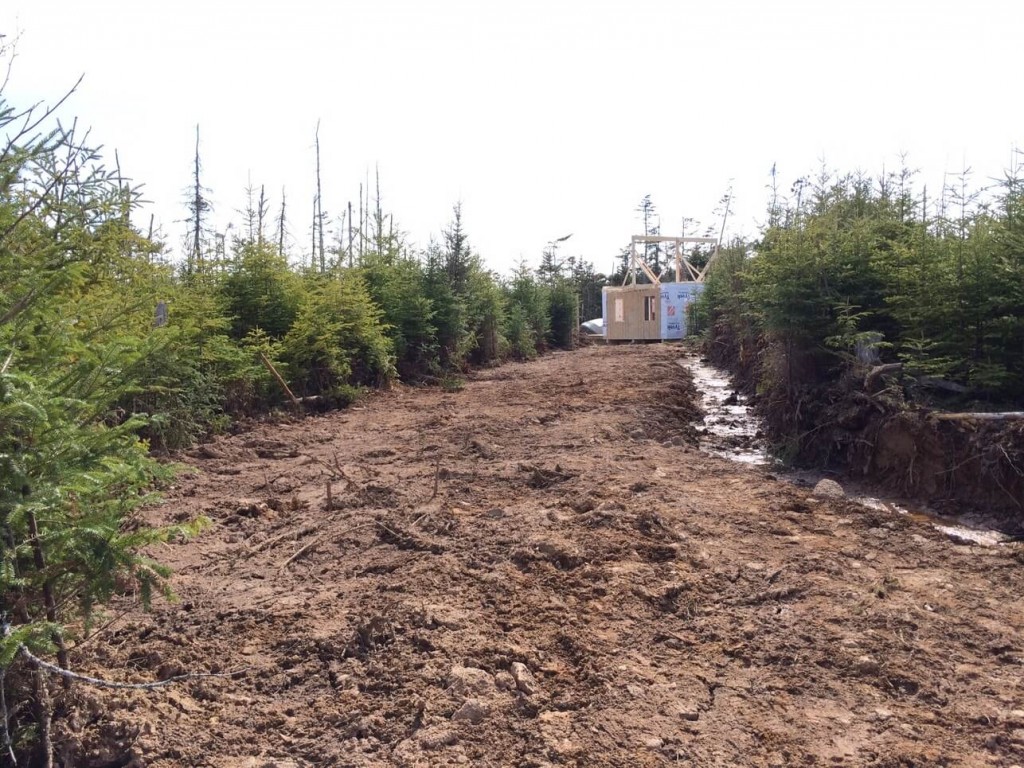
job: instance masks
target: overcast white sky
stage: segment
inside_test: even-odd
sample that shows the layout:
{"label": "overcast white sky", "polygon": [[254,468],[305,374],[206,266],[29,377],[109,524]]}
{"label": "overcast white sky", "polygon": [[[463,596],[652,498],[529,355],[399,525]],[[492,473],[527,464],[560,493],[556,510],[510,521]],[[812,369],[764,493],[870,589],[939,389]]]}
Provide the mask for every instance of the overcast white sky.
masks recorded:
{"label": "overcast white sky", "polygon": [[314,180],[313,134],[320,119],[325,210],[334,216],[358,199],[359,182],[379,163],[384,207],[418,246],[439,233],[460,199],[471,242],[492,267],[504,272],[522,257],[535,264],[547,242],[572,232],[559,255],[579,254],[607,271],[616,252],[641,228],[634,209],[645,194],[652,194],[665,235],[678,233],[683,216],[717,227],[716,203],[731,183],[736,196],[727,234],[757,235],[773,162],[784,188],[825,161],[842,170],[895,168],[903,152],[932,189],[967,163],[979,183],[1001,172],[1024,137],[1019,55],[1024,6],[1019,0],[865,0],[841,3],[824,0],[633,0],[521,0],[501,3],[478,0],[249,1],[2,0],[0,34],[22,33],[7,99],[16,106],[58,98],[83,73],[86,79],[64,112],[78,117],[144,190],[170,244],[180,246],[196,124],[200,124],[205,185],[211,189],[220,230],[243,208],[246,180],[265,185],[275,210],[286,186],[294,257],[308,251]]}

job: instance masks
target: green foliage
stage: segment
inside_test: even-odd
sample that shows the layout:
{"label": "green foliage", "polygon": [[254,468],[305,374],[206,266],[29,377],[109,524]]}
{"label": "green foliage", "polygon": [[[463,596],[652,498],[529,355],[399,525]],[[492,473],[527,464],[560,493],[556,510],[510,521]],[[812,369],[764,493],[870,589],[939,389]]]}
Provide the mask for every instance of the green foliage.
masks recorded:
{"label": "green foliage", "polygon": [[795,199],[788,204],[774,200],[768,226],[750,255],[724,253],[712,270],[697,312],[709,329],[709,351],[714,359],[739,367],[765,397],[768,410],[777,415],[776,434],[796,439],[795,455],[808,448],[803,436],[816,434],[824,417],[810,403],[822,404],[834,397],[824,391],[849,373],[864,375],[864,366],[900,360],[909,375],[938,377],[966,388],[972,398],[1020,405],[1024,384],[1024,243],[1021,227],[1024,185],[1012,170],[987,202],[970,190],[966,173],[945,189],[937,202],[913,190],[911,173],[904,171],[873,180],[857,175],[835,178],[823,171],[813,183],[801,180],[794,188]]}
{"label": "green foliage", "polygon": [[464,300],[467,313],[469,332],[467,343],[469,361],[480,366],[500,360],[502,347],[502,326],[504,319],[504,303],[501,289],[498,279],[493,273],[486,271],[477,262],[469,276],[467,293]]}
{"label": "green foliage", "polygon": [[432,318],[438,354],[436,368],[441,371],[462,371],[469,363],[481,365],[500,359],[502,347],[501,331],[504,317],[504,299],[497,278],[484,268],[478,255],[473,252],[462,224],[461,210],[458,205],[454,208],[453,220],[445,231],[444,245],[432,244],[427,250],[423,268],[424,290],[433,310]]}
{"label": "green foliage", "polygon": [[464,387],[465,383],[463,379],[454,374],[447,374],[442,377],[440,384],[441,389],[446,392],[453,393],[461,391]]}
{"label": "green foliage", "polygon": [[304,394],[330,392],[340,385],[386,386],[395,375],[392,345],[385,332],[380,311],[372,300],[363,276],[356,270],[343,269],[321,276],[312,274],[306,278],[307,287],[294,324],[282,341],[281,355],[293,374],[293,388]]}
{"label": "green foliage", "polygon": [[510,355],[518,359],[531,359],[546,349],[548,336],[551,326],[549,311],[549,297],[547,289],[536,281],[525,264],[521,264],[505,288],[506,302],[506,319],[505,336],[508,341]]}
{"label": "green foliage", "polygon": [[361,271],[368,291],[376,306],[380,308],[384,324],[394,349],[397,373],[402,379],[413,380],[435,368],[438,354],[438,330],[434,323],[435,313],[434,305],[428,293],[425,277],[419,263],[411,257],[394,252],[382,254],[371,254],[362,261]]}
{"label": "green foliage", "polygon": [[60,620],[65,612],[55,613],[55,606],[77,605],[83,617],[89,617],[94,605],[106,601],[115,592],[133,584],[146,605],[155,589],[167,593],[167,570],[139,553],[144,547],[175,535],[195,533],[195,526],[154,530],[136,521],[127,525],[135,510],[154,499],[151,492],[155,482],[168,479],[172,470],[150,458],[146,446],[136,435],[144,420],[137,416],[112,427],[96,420],[97,399],[83,400],[62,394],[51,384],[31,375],[9,372],[0,377],[0,465],[0,533],[4,542],[0,587],[5,611],[23,624]]}
{"label": "green foliage", "polygon": [[437,352],[437,367],[443,369],[460,369],[464,364],[469,345],[468,314],[464,296],[457,293],[444,266],[443,255],[437,244],[432,244],[426,254],[423,285],[425,298],[430,302],[432,313],[432,324]]}
{"label": "green foliage", "polygon": [[255,329],[260,329],[272,338],[282,338],[294,322],[300,300],[301,286],[299,279],[289,268],[286,258],[268,243],[245,242],[240,244],[219,289],[225,298],[225,310],[231,318],[232,337],[239,340]]}
{"label": "green foliage", "polygon": [[582,259],[571,257],[567,260],[568,268],[568,279],[578,297],[579,307],[579,316],[582,321],[593,319],[602,316],[602,288],[609,283],[605,275],[596,272],[593,264]]}
{"label": "green foliage", "polygon": [[122,408],[131,413],[144,412],[152,415],[144,433],[156,447],[166,450],[187,446],[207,435],[224,429],[231,414],[251,413],[277,401],[281,395],[257,356],[260,350],[275,360],[278,344],[260,329],[253,329],[241,340],[234,340],[223,297],[212,279],[199,277],[184,283],[168,282],[161,291],[168,307],[167,325],[149,331],[141,344],[147,365],[140,372],[136,391],[122,403]]}
{"label": "green foliage", "polygon": [[574,347],[580,323],[579,302],[578,296],[572,285],[567,280],[561,279],[552,284],[548,290],[548,306],[549,322],[548,341],[552,346],[563,349],[570,349]]}
{"label": "green foliage", "polygon": [[61,652],[69,621],[88,620],[96,607],[117,592],[133,591],[147,604],[155,591],[167,593],[167,570],[142,554],[144,547],[169,537],[194,533],[201,524],[158,530],[144,524],[136,511],[154,499],[153,489],[171,475],[171,468],[155,461],[139,435],[156,423],[144,410],[130,407],[134,399],[153,394],[154,363],[171,344],[153,328],[155,304],[172,279],[169,271],[152,263],[158,247],[141,236],[129,222],[138,195],[101,167],[98,153],[83,146],[75,131],[58,128],[39,136],[32,110],[18,117],[0,95],[0,133],[8,142],[0,154],[0,615],[12,629],[0,642],[0,662],[11,665],[21,644],[40,653]]}

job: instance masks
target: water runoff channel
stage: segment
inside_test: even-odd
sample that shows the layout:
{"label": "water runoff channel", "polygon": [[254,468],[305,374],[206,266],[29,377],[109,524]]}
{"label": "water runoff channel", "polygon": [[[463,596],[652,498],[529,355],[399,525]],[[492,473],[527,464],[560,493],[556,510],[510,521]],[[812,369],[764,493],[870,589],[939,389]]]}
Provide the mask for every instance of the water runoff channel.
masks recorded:
{"label": "water runoff channel", "polygon": [[[779,461],[771,456],[759,421],[752,411],[746,396],[735,391],[727,373],[694,356],[679,359],[678,363],[691,372],[696,386],[702,397],[702,407],[705,414],[700,443],[701,451],[750,466],[766,468],[775,476],[803,487],[812,487],[824,479],[832,479],[826,473],[786,470]],[[941,516],[919,503],[893,497],[861,484],[844,482],[843,486],[849,499],[867,508],[886,511],[896,515],[905,515],[919,522],[931,525],[957,544],[997,546],[1011,540],[1006,534],[993,529],[992,525],[966,514],[960,517]]]}

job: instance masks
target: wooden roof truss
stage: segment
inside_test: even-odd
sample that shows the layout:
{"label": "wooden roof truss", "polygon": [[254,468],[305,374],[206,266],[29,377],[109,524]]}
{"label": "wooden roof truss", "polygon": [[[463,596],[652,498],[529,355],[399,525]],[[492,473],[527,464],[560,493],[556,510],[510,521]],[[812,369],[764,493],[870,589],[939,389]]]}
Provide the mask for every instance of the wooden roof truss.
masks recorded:
{"label": "wooden roof truss", "polygon": [[[644,273],[653,285],[659,285],[662,277],[670,266],[667,262],[659,274],[655,274],[644,258],[644,254],[638,251],[637,244],[660,243],[674,243],[674,256],[675,282],[697,282],[702,283],[711,265],[719,254],[719,239],[711,237],[680,237],[645,235],[634,235],[631,239],[630,265],[623,285],[635,285],[638,270]],[[684,249],[685,244],[714,244],[714,250],[706,265],[700,271],[687,259]]]}

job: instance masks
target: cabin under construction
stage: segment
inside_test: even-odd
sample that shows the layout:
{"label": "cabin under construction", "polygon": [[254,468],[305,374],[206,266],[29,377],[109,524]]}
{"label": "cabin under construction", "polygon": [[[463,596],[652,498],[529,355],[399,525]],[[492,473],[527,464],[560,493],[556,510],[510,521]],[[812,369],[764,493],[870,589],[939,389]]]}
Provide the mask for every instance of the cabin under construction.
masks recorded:
{"label": "cabin under construction", "polygon": [[[635,235],[631,240],[630,265],[623,286],[609,286],[604,288],[602,298],[605,340],[609,342],[636,341],[653,341],[681,339],[689,334],[691,324],[691,306],[703,290],[705,274],[718,254],[718,239],[706,237],[678,237]],[[669,265],[657,275],[646,263],[638,251],[637,245],[649,243],[674,243],[674,282],[662,282]],[[687,258],[683,248],[688,244],[714,244],[714,250],[706,265],[698,270]],[[650,283],[637,283],[638,272],[647,277]]]}

